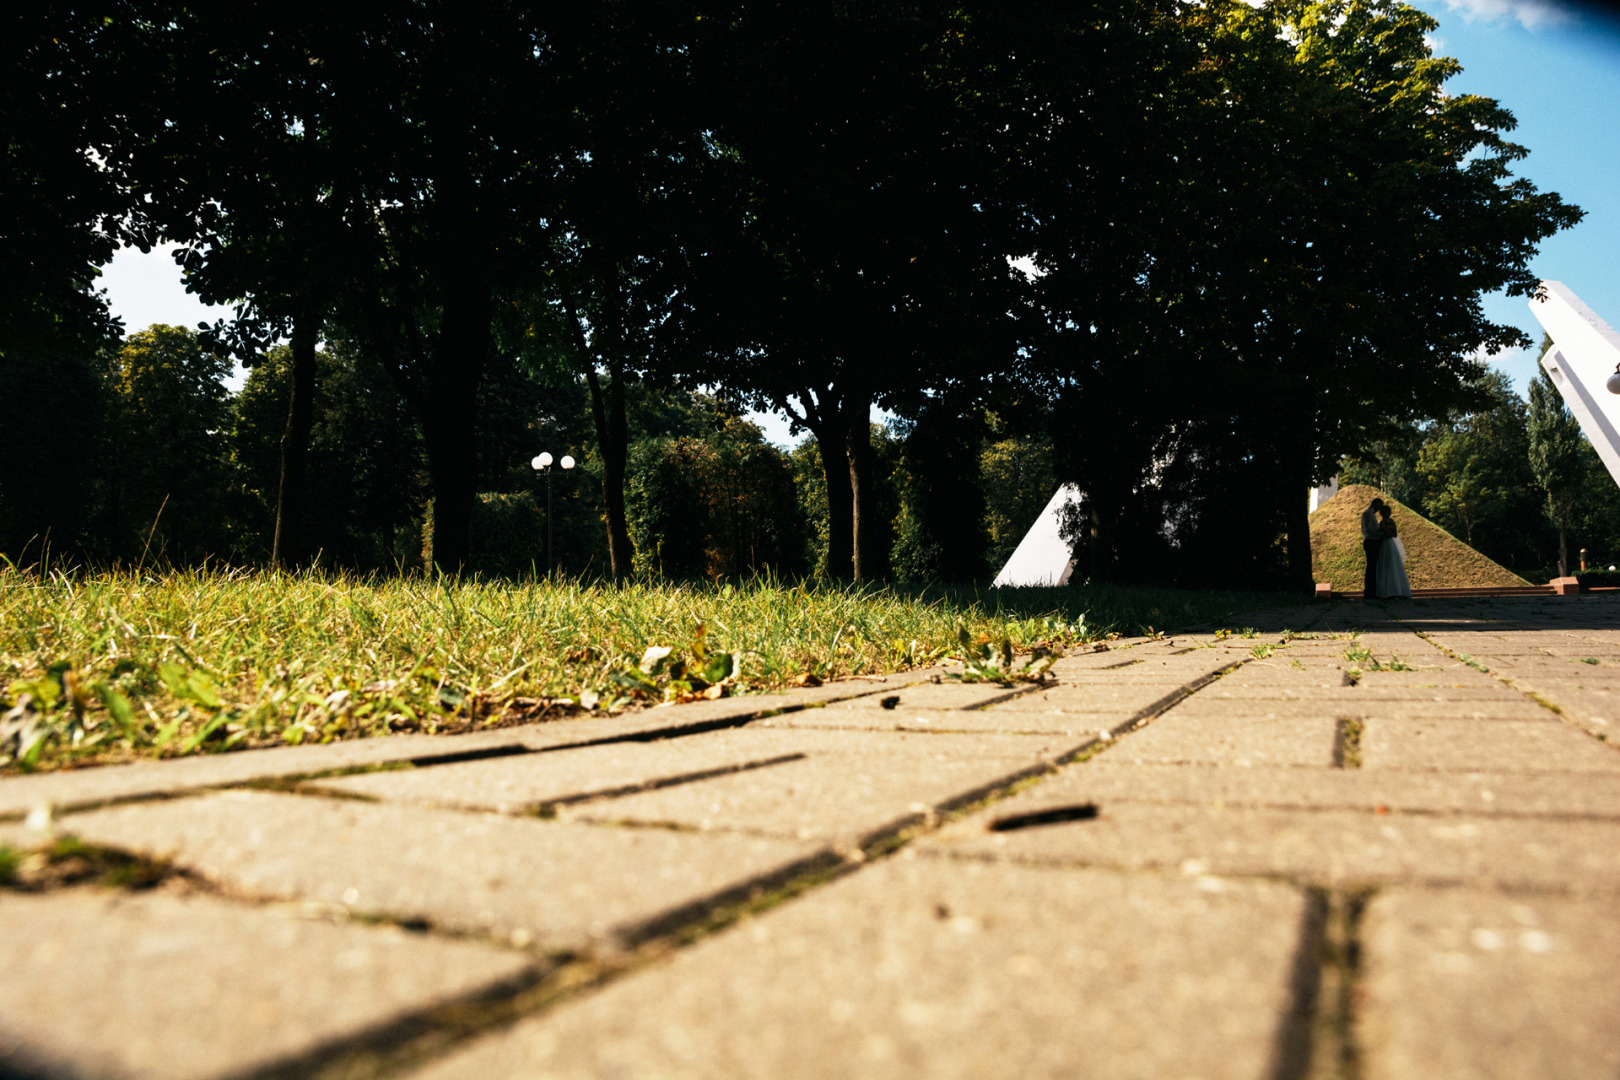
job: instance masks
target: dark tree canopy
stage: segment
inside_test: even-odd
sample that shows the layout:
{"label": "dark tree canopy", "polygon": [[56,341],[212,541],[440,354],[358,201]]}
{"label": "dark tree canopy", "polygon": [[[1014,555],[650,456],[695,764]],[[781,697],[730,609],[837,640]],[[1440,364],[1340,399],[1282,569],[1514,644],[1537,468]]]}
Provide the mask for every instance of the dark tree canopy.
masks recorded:
{"label": "dark tree canopy", "polygon": [[[474,567],[479,519],[515,534],[536,510],[525,462],[553,416],[590,452],[567,513],[600,516],[589,566],[618,575],[652,565],[637,544],[676,537],[670,491],[696,483],[705,526],[686,528],[681,567],[719,574],[793,565],[805,552],[765,526],[813,506],[816,562],[830,578],[982,577],[1045,490],[1025,498],[986,497],[985,479],[1083,490],[1078,554],[1086,577],[1300,585],[1309,579],[1309,528],[1299,493],[1348,456],[1394,445],[1426,422],[1499,412],[1474,356],[1528,341],[1483,315],[1483,295],[1531,293],[1535,246],[1582,214],[1511,171],[1526,152],[1506,139],[1514,119],[1491,99],[1442,92],[1458,64],[1430,53],[1434,19],[1392,0],[1215,0],[853,5],[825,0],[749,4],[623,0],[576,6],[400,0],[365,6],[213,8],[124,0],[92,8],[46,2],[7,18],[4,171],[6,270],[0,305],[0,363],[25,352],[111,411],[118,383],[93,359],[113,329],[92,286],[119,242],[175,241],[191,288],[237,313],[198,338],[129,345],[172,358],[152,369],[190,373],[230,352],[265,369],[234,407],[253,465],[236,480],[209,475],[176,490],[230,488],[223,533],[198,519],[195,553],[254,552],[296,566],[328,544],[395,554],[402,521],[424,522],[441,571]],[[785,496],[786,461],[736,428],[674,433],[656,448],[637,429],[637,402],[698,392],[783,413],[816,444],[793,459],[800,496]],[[101,514],[57,515],[70,533],[116,518],[106,550],[126,553],[129,510],[108,495],[86,495]],[[366,477],[390,424],[414,473]],[[345,479],[386,509],[335,515],[328,492]],[[165,404],[211,417],[218,407],[184,375]],[[872,429],[874,406],[900,415],[900,442]],[[1571,490],[1569,454],[1536,490]],[[130,499],[170,485],[144,466]],[[0,478],[0,499],[28,502],[15,480]]]}

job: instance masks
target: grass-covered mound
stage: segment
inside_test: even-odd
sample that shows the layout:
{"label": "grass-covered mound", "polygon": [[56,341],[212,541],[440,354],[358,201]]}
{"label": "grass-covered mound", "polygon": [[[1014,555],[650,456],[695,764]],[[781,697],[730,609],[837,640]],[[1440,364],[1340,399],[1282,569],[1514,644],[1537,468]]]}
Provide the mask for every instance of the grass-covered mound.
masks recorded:
{"label": "grass-covered mound", "polygon": [[1365,485],[1346,485],[1310,516],[1314,581],[1331,583],[1336,591],[1359,591],[1363,585],[1365,565],[1360,532],[1360,516],[1375,496],[1389,504],[1407,554],[1407,573],[1413,589],[1481,587],[1521,587],[1531,584],[1472,548],[1443,529],[1373,487]]}

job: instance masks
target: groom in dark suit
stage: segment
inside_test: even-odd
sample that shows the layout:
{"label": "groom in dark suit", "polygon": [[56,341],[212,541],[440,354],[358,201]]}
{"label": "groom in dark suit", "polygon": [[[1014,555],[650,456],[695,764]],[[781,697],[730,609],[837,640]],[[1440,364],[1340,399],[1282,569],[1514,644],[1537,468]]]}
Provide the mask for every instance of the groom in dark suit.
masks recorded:
{"label": "groom in dark suit", "polygon": [[1361,531],[1366,564],[1364,583],[1364,599],[1371,599],[1377,595],[1375,580],[1378,559],[1385,541],[1380,531],[1379,513],[1385,506],[1384,500],[1375,497],[1361,517]]}

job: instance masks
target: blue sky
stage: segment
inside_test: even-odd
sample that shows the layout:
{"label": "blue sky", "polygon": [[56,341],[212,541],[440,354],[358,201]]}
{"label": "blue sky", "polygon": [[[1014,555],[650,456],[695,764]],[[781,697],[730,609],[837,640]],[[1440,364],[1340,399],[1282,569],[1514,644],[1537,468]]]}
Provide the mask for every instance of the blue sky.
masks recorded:
{"label": "blue sky", "polygon": [[[1458,58],[1465,70],[1446,85],[1451,93],[1477,93],[1495,98],[1516,116],[1518,127],[1509,137],[1531,151],[1514,171],[1587,210],[1583,223],[1546,241],[1531,266],[1539,277],[1563,281],[1603,318],[1620,327],[1620,22],[1607,12],[1566,6],[1547,0],[1419,0],[1415,5],[1440,20],[1434,36],[1437,53]],[[103,272],[112,307],[130,332],[158,321],[189,326],[229,314],[227,309],[205,307],[185,291],[177,269],[165,249],[145,255],[131,249],[119,254]],[[1523,328],[1537,342],[1542,334],[1524,299],[1496,296],[1485,299],[1488,317]],[[1520,351],[1492,357],[1523,394],[1536,369],[1533,354]],[[779,417],[756,416],[774,442],[787,443],[787,424]]]}
{"label": "blue sky", "polygon": [[[1415,5],[1438,19],[1435,53],[1457,58],[1465,69],[1445,87],[1453,94],[1474,93],[1496,98],[1519,122],[1509,138],[1530,150],[1514,171],[1588,211],[1583,223],[1544,242],[1531,267],[1540,278],[1563,281],[1610,324],[1620,325],[1620,114],[1620,25],[1609,12],[1556,5],[1542,0],[1420,0]],[[1485,299],[1488,318],[1521,327],[1539,343],[1542,332],[1524,299],[1496,296]],[[1533,353],[1520,351],[1497,356],[1491,361],[1509,373],[1522,394],[1536,369]]]}

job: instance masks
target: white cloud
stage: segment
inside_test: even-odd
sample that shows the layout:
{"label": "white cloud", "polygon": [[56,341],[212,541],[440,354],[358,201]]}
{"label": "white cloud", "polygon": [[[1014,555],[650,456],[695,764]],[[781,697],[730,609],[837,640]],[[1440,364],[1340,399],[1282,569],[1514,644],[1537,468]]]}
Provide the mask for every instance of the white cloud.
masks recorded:
{"label": "white cloud", "polygon": [[1552,0],[1444,0],[1448,8],[1459,13],[1469,21],[1479,19],[1489,22],[1498,22],[1510,19],[1515,20],[1527,29],[1533,30],[1569,25],[1578,20],[1572,9]]}

